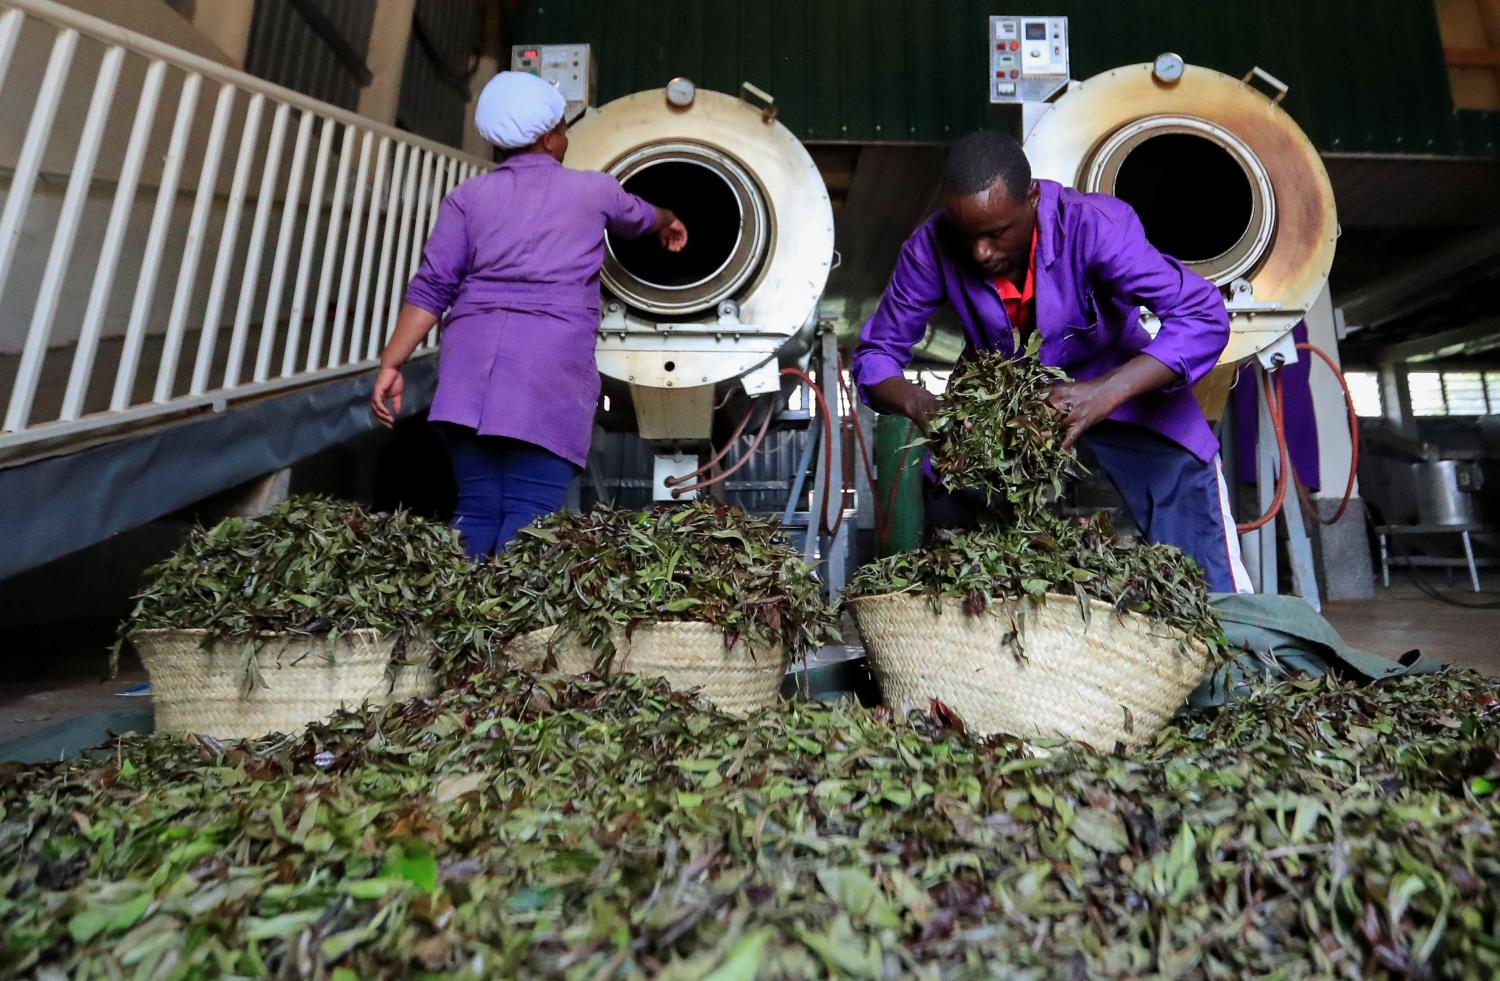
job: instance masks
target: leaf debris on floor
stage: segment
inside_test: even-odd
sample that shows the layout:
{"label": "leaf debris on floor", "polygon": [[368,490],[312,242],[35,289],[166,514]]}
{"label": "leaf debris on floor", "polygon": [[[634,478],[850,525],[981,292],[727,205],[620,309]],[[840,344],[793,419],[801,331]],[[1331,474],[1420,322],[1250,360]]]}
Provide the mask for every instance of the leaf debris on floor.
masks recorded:
{"label": "leaf debris on floor", "polygon": [[333,717],[302,736],[232,745],[174,737],[128,738],[84,761],[0,769],[0,972],[50,977],[368,976],[429,972],[468,976],[738,978],[1005,976],[1018,977],[1493,977],[1500,969],[1500,846],[1496,836],[1500,701],[1493,682],[1456,672],[1354,687],[1329,678],[1270,687],[1214,713],[1181,719],[1146,748],[1123,758],[1064,746],[1039,759],[1014,740],[976,741],[919,712],[903,718],[853,705],[788,702],[739,722],[659,685],[627,677],[605,681],[483,672],[435,699]]}

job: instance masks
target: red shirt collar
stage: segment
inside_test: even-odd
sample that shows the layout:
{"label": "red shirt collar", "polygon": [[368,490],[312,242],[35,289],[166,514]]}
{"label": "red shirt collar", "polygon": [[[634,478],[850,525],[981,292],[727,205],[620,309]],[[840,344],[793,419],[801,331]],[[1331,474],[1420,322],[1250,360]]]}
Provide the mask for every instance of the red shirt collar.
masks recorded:
{"label": "red shirt collar", "polygon": [[1034,221],[1030,252],[1024,285],[1019,291],[1009,277],[997,277],[991,280],[1003,301],[1018,301],[1023,304],[1031,302],[1034,296],[1034,275],[1038,234],[1038,223]]}

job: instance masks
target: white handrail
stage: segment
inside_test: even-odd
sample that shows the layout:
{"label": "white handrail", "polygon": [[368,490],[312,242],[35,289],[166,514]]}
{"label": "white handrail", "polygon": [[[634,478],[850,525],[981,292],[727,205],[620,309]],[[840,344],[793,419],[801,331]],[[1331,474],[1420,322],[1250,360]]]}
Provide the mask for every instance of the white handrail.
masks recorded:
{"label": "white handrail", "polygon": [[[0,312],[27,311],[25,323],[0,319],[0,379],[7,358],[15,364],[0,435],[0,465],[32,445],[77,437],[107,438],[114,430],[368,369],[392,331],[402,295],[445,195],[462,180],[493,167],[489,161],[362,117],[50,0],[0,0],[0,92],[10,104],[33,105],[0,212]],[[72,162],[60,204],[41,175],[43,158],[67,131]],[[90,193],[112,186],[112,204],[101,231],[83,223]],[[176,87],[170,137],[154,145],[159,102]],[[128,129],[128,142],[100,169],[107,134]],[[65,283],[87,283],[87,303],[78,311]],[[91,90],[87,111],[71,112],[64,99]],[[50,47],[32,51],[36,26],[53,31]],[[236,144],[232,173],[220,173],[231,140]],[[142,185],[155,188],[152,202],[136,200]],[[83,115],[81,131],[58,122]],[[65,385],[47,368],[65,366]],[[136,397],[144,371],[150,393]],[[39,226],[48,237],[32,242]]]}
{"label": "white handrail", "polygon": [[[166,69],[165,63],[156,62],[148,69],[132,127],[124,163],[116,183],[116,191],[104,239],[99,265],[96,269],[69,380],[63,417],[71,420],[81,413],[90,373],[93,367],[105,315],[130,219],[141,170]],[[7,421],[6,430],[20,429],[28,420],[23,416]],[[22,409],[29,414],[30,402]]]}
{"label": "white handrail", "polygon": [[217,100],[183,252],[179,276],[162,351],[153,399],[158,404],[171,398],[188,317],[190,312],[199,264],[207,238],[207,229],[236,90],[229,86],[223,86]]}
{"label": "white handrail", "polygon": [[[52,49],[3,210],[0,214],[0,299],[4,298],[4,290],[20,241],[23,220],[34,190],[42,156],[53,125],[78,39],[77,31],[67,30],[59,34]],[[34,320],[27,333],[15,384],[6,414],[5,429],[15,428],[25,419],[42,365],[41,359],[46,339],[43,325]]]}
{"label": "white handrail", "polygon": [[[12,392],[11,403],[15,405],[16,418],[20,418],[22,402],[29,409],[33,391],[32,382],[20,382],[20,377],[34,377],[32,368],[26,363],[28,350],[36,359],[42,355],[45,337],[50,333],[62,287],[67,260],[73,249],[82,210],[85,204],[107,119],[124,58],[124,50],[112,47],[104,56],[73,163],[72,171],[33,315],[33,322],[18,371],[18,381]],[[64,406],[65,417],[71,400],[66,400]],[[33,335],[38,339],[34,348],[31,342]]]}
{"label": "white handrail", "polygon": [[130,405],[141,352],[145,339],[160,266],[177,194],[177,188],[186,153],[202,78],[196,74],[188,74],[184,81],[145,250],[144,261],[140,272],[110,406],[113,411],[123,410]]}
{"label": "white handrail", "polygon": [[[484,159],[466,154],[454,148],[378,122],[215,61],[77,10],[54,0],[0,0],[3,6],[61,27],[70,28],[81,34],[181,68],[246,91],[262,94],[269,98],[341,123],[354,125],[408,144],[421,146],[444,156],[464,158],[487,169],[494,165]],[[0,33],[0,54],[4,54],[2,33]]]}
{"label": "white handrail", "polygon": [[[262,324],[279,322],[280,303],[300,201],[300,194],[314,119],[313,113],[304,113],[299,123],[293,154],[291,171],[287,186],[289,190],[284,199],[281,220],[273,262],[271,279],[261,319]],[[268,378],[270,360],[275,338],[274,332],[262,330],[252,377],[255,382],[263,382]]]}

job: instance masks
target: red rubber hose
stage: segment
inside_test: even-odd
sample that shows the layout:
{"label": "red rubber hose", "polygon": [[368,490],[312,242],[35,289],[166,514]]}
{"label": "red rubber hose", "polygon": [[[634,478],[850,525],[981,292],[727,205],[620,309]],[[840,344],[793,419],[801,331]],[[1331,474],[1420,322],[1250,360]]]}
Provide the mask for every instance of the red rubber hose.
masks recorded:
{"label": "red rubber hose", "polygon": [[[696,470],[679,477],[668,477],[663,482],[666,487],[671,488],[682,484],[711,470],[713,466],[723,459],[743,433],[754,414],[755,405],[751,408],[737,426],[723,447],[713,454],[708,461]],[[769,407],[768,418],[775,413],[774,404]]]}
{"label": "red rubber hose", "polygon": [[1336,363],[1324,350],[1310,343],[1303,342],[1296,345],[1298,350],[1306,351],[1321,359],[1330,368],[1341,387],[1345,400],[1351,443],[1351,459],[1346,486],[1342,500],[1336,511],[1328,520],[1317,518],[1322,524],[1331,525],[1337,522],[1345,513],[1353,497],[1359,459],[1359,443],[1358,418],[1351,392],[1346,378]]}
{"label": "red rubber hose", "polygon": [[[731,475],[746,465],[764,440],[768,433],[771,421],[775,414],[773,405],[766,415],[753,441],[735,463],[719,473],[691,485],[674,487],[672,491],[673,498],[677,499],[685,495],[702,489],[725,480]],[[704,469],[713,464],[709,463]]]}
{"label": "red rubber hose", "polygon": [[1279,453],[1280,468],[1274,497],[1266,512],[1251,522],[1237,525],[1237,531],[1242,534],[1257,530],[1271,522],[1280,511],[1284,503],[1290,471],[1288,450],[1284,428],[1281,399],[1283,391],[1282,379],[1278,375],[1273,382],[1269,375],[1264,380],[1264,391]]}

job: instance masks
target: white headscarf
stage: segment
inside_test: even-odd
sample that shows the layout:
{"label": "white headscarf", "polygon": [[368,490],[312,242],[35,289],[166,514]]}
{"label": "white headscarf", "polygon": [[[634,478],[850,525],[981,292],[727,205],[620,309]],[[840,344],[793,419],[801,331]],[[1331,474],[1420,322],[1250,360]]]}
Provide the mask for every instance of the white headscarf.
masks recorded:
{"label": "white headscarf", "polygon": [[552,84],[535,75],[523,72],[503,71],[494,76],[486,85],[478,98],[475,111],[476,129],[485,139],[503,149],[517,149],[530,146],[555,127],[564,117],[566,102],[559,90]]}

